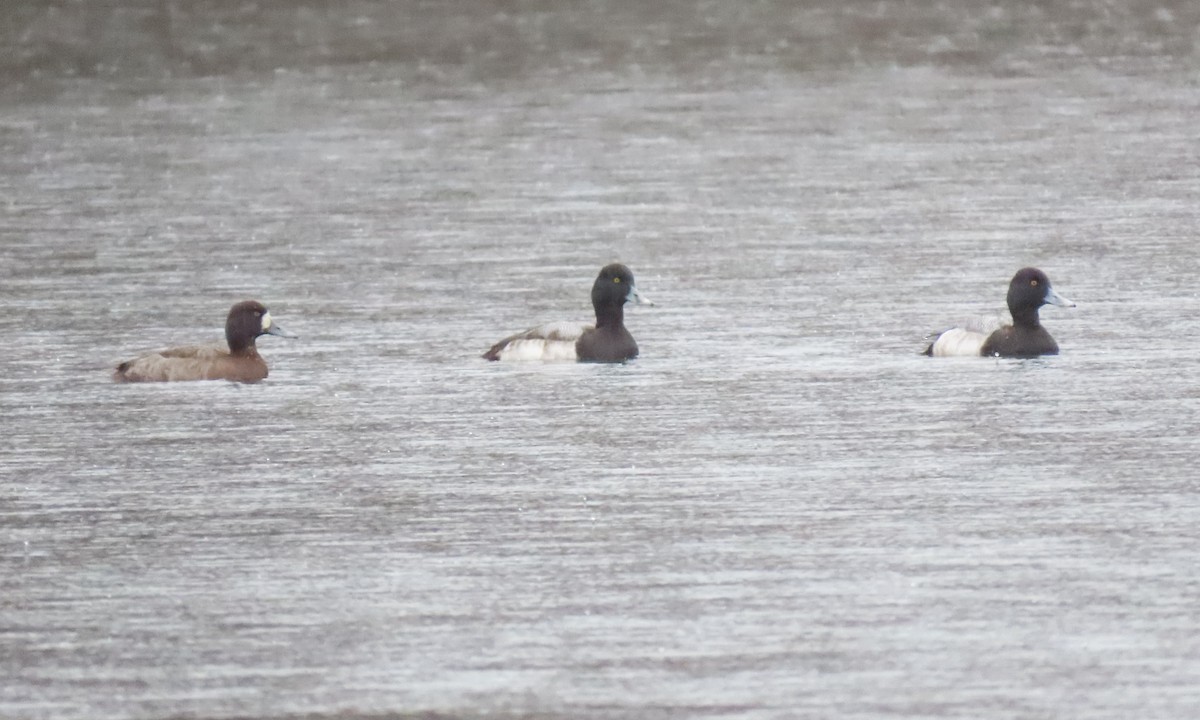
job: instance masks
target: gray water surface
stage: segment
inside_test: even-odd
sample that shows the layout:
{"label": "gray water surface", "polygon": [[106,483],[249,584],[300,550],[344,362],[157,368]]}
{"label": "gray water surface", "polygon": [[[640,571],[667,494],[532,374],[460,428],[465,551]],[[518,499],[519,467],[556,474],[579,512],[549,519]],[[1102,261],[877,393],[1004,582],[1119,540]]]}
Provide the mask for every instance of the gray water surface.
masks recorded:
{"label": "gray water surface", "polygon": [[[712,23],[793,38],[789,47],[716,31],[656,47],[662,28],[618,4],[623,54],[529,40],[592,24],[591,10],[514,10],[495,58],[405,57],[256,69],[258,54],[227,73],[108,71],[85,77],[26,73],[6,88],[0,108],[0,332],[5,337],[0,394],[0,716],[18,718],[500,717],[1187,718],[1200,709],[1200,490],[1197,486],[1200,137],[1196,57],[1160,50],[1140,19],[1107,16],[1116,44],[1089,36],[1050,52],[1016,30],[1012,48],[958,16],[897,24],[890,3],[883,37],[815,2],[827,23],[811,58],[767,3]],[[500,337],[544,321],[588,319],[591,279],[611,260],[628,263],[655,305],[626,311],[643,357],[624,366],[487,364],[478,356]],[[153,348],[219,338],[228,305],[254,296],[300,339],[259,341],[272,373],[264,384],[112,385],[112,366]],[[925,335],[965,316],[1001,310],[1008,279],[1022,265],[1039,265],[1078,307],[1042,311],[1063,355],[1028,361],[922,358]],[[411,11],[411,36],[459,32]],[[947,58],[942,50],[974,32],[985,50]],[[340,15],[331,37],[360,26]]]}

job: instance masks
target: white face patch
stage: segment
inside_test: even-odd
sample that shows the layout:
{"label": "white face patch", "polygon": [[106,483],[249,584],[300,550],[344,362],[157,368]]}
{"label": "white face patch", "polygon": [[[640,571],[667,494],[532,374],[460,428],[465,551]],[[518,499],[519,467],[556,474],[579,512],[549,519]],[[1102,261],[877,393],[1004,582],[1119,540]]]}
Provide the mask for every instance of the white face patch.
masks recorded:
{"label": "white face patch", "polygon": [[262,317],[262,323],[261,327],[263,332],[265,332],[269,330],[272,324],[272,319],[269,312],[265,312]]}

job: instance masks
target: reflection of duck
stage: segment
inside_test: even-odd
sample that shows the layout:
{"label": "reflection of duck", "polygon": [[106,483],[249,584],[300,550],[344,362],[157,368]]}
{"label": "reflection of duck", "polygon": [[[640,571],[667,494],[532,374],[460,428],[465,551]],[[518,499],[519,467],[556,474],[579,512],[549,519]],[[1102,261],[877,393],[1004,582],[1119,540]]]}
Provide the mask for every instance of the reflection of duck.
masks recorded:
{"label": "reflection of duck", "polygon": [[118,382],[222,380],[250,383],[257,382],[268,376],[267,365],[256,349],[255,338],[266,333],[291,338],[272,319],[267,308],[257,301],[249,300],[235,304],[229,311],[225,331],[228,350],[214,346],[191,346],[172,348],[153,353],[122,363],[117,367],[113,377]]}

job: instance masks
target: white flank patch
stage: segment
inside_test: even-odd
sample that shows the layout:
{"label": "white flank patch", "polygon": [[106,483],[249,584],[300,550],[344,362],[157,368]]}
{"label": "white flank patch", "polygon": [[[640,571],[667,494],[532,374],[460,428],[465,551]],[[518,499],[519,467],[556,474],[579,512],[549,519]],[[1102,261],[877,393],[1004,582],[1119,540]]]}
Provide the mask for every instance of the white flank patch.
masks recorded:
{"label": "white flank patch", "polygon": [[575,346],[577,340],[590,325],[573,322],[557,322],[534,328],[510,340],[499,354],[500,361],[541,361],[545,362],[564,361],[577,361]]}
{"label": "white flank patch", "polygon": [[953,328],[942,333],[933,344],[932,356],[940,357],[963,356],[979,356],[982,348],[989,335],[961,328]]}
{"label": "white flank patch", "polygon": [[511,342],[499,353],[499,360],[504,361],[575,361],[577,358],[574,341],[538,339],[518,339]]}

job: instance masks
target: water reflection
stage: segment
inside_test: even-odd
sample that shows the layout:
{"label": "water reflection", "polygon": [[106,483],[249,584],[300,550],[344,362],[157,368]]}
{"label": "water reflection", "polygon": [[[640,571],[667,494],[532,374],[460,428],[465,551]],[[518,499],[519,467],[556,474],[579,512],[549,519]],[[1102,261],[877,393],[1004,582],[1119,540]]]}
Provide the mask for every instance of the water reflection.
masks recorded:
{"label": "water reflection", "polygon": [[854,3],[754,0],[733,6],[714,0],[666,0],[654,3],[608,0],[567,8],[544,2],[377,2],[372,0],[284,2],[261,0],[197,4],[166,0],[85,3],[38,0],[8,6],[0,32],[11,51],[0,63],[0,70],[18,74],[31,71],[80,74],[145,73],[221,74],[243,70],[265,71],[372,62],[419,66],[436,75],[451,66],[481,78],[512,78],[559,66],[584,71],[615,67],[668,69],[688,73],[750,63],[790,71],[900,64],[968,67],[1024,75],[1046,64],[1192,58],[1200,11],[1190,2],[1073,3],[1069,6],[967,2],[936,6],[891,1]]}

